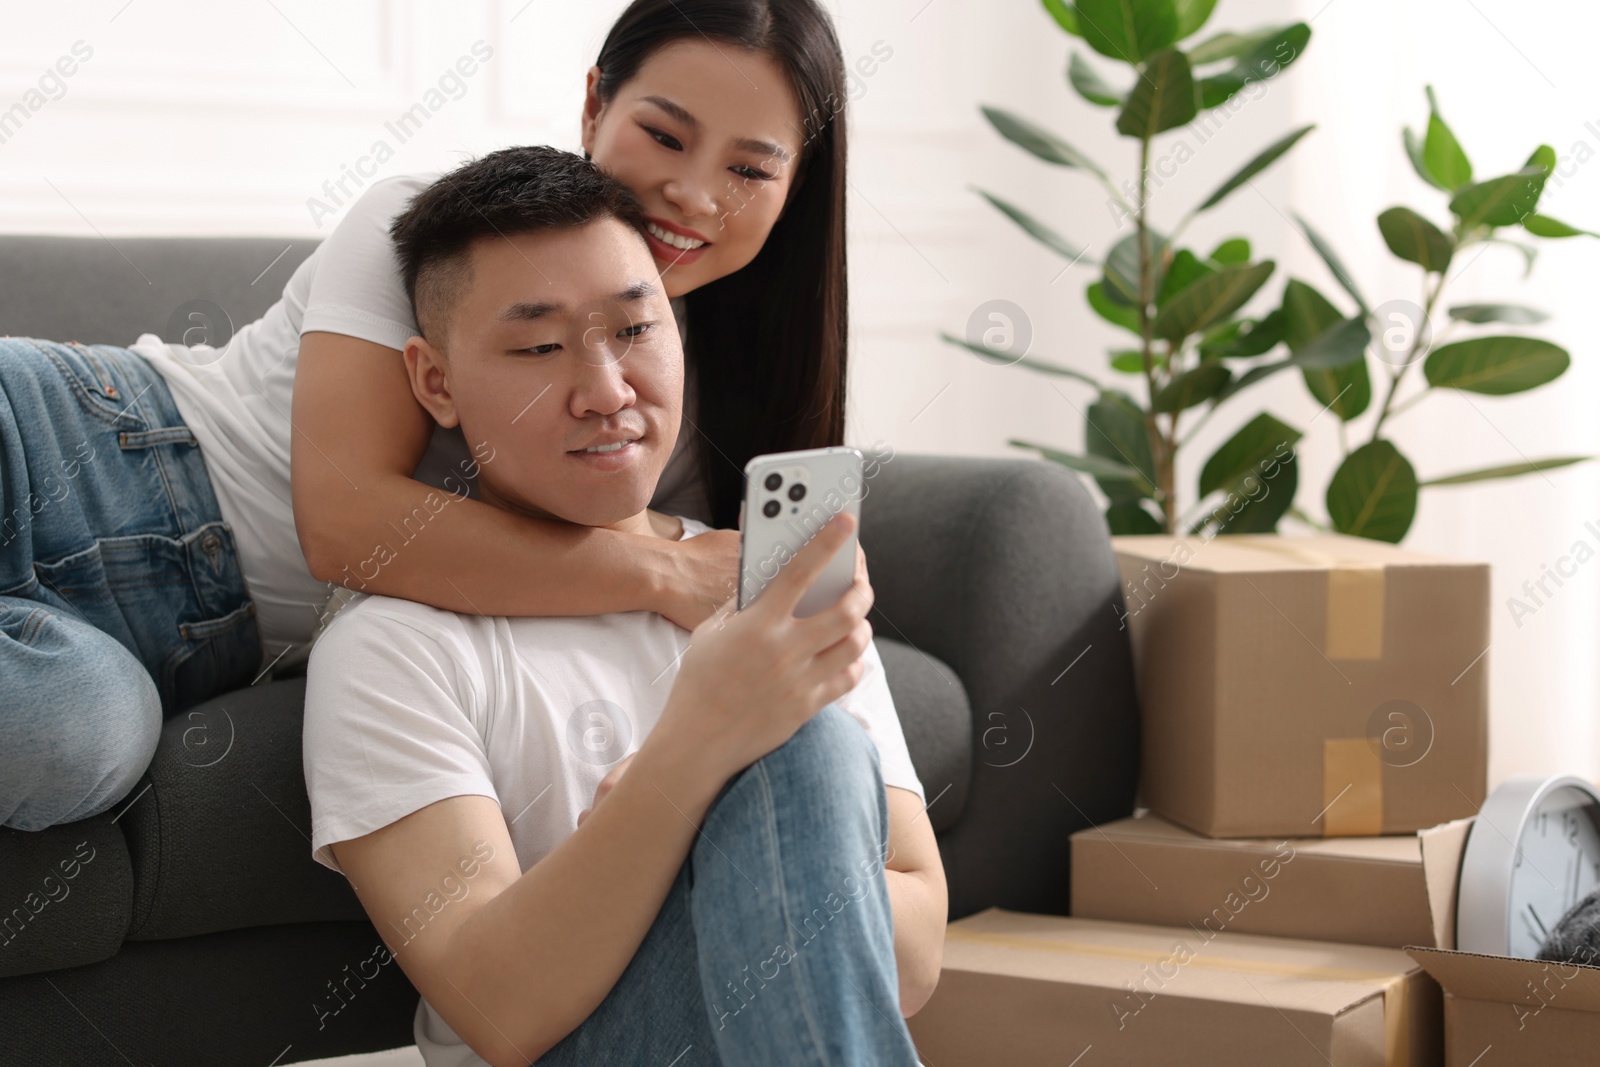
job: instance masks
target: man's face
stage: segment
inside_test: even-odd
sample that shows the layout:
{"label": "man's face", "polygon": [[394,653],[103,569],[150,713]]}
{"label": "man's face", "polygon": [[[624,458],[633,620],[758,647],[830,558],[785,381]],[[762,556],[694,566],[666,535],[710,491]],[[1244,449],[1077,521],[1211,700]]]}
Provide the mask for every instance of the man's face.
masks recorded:
{"label": "man's face", "polygon": [[[625,223],[610,218],[576,228],[481,239],[472,246],[470,280],[449,314],[442,360],[428,343],[415,339],[405,352],[416,395],[443,426],[459,425],[480,466],[478,487],[484,500],[512,510],[596,526],[615,523],[644,511],[676,440],[680,422],[683,381],[682,349],[675,321],[647,244]],[[591,451],[621,441],[618,451]]]}

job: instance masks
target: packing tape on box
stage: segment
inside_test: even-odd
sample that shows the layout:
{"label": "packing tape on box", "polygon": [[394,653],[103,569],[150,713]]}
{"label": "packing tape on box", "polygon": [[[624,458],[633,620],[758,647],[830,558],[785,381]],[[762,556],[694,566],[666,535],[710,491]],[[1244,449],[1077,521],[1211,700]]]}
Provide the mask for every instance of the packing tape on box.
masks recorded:
{"label": "packing tape on box", "polygon": [[[1344,560],[1332,554],[1277,538],[1254,537],[1238,539],[1262,551],[1278,553],[1327,571],[1325,632],[1321,652],[1330,660],[1377,660],[1383,657],[1384,633],[1385,572],[1382,564]],[[1323,753],[1323,801],[1322,832],[1324,836],[1369,836],[1383,833],[1382,764],[1366,737],[1325,739]]]}
{"label": "packing tape on box", "polygon": [[1328,738],[1323,741],[1323,794],[1324,808],[1322,818],[1323,836],[1379,836],[1383,830],[1383,766],[1367,737],[1354,738]]}
{"label": "packing tape on box", "polygon": [[[1381,986],[1384,1000],[1385,1067],[1410,1067],[1410,1047],[1407,1024],[1410,1009],[1406,986],[1406,975],[1391,972],[1235,958],[1195,956],[1183,963],[1182,967],[1244,975],[1250,974],[1342,982],[1366,983]],[[946,928],[946,939],[1004,948],[1154,964],[1170,963],[1173,952],[1132,948],[971,930],[952,925]]]}
{"label": "packing tape on box", "polygon": [[1278,553],[1325,570],[1327,574],[1326,615],[1322,653],[1331,660],[1375,660],[1383,658],[1385,580],[1384,565],[1343,559],[1326,552],[1297,545],[1286,539],[1251,536],[1236,539],[1262,551]]}

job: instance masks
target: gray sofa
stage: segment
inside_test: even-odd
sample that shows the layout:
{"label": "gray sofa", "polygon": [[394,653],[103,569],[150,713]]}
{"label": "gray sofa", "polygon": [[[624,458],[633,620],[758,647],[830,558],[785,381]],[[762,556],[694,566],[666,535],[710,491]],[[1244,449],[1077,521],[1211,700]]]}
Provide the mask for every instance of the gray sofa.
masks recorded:
{"label": "gray sofa", "polygon": [[[408,1045],[417,994],[397,965],[378,965],[380,939],[345,881],[312,861],[300,737],[304,680],[290,669],[172,716],[148,773],[127,799],[100,816],[36,833],[0,830],[0,1062],[7,1064],[269,1065]],[[1068,904],[1068,835],[1084,826],[1131,814],[1139,746],[1129,645],[1118,623],[1119,585],[1102,517],[1076,476],[1034,461],[898,455],[882,467],[863,504],[862,536],[878,598],[872,622],[948,872],[952,919],[989,906],[1065,914]],[[118,239],[0,236],[0,334],[125,344],[147,329],[167,336],[175,316],[212,333],[259,317],[316,242],[262,239]]]}

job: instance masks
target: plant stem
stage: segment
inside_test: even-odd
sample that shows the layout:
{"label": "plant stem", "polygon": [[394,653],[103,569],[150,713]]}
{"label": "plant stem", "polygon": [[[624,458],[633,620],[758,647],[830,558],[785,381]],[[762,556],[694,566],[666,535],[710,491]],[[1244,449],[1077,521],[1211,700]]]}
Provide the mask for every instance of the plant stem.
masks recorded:
{"label": "plant stem", "polygon": [[1446,283],[1446,272],[1440,271],[1430,294],[1426,272],[1423,279],[1424,305],[1423,323],[1419,324],[1405,360],[1401,366],[1391,371],[1389,387],[1375,423],[1369,443],[1378,441],[1382,427],[1391,414],[1395,413],[1392,409],[1397,392],[1402,380],[1417,356],[1426,335],[1425,327],[1431,320],[1431,315]]}
{"label": "plant stem", "polygon": [[1147,221],[1150,138],[1146,136],[1141,138],[1136,219],[1136,230],[1139,260],[1138,313],[1141,341],[1141,354],[1148,392],[1148,402],[1145,412],[1145,428],[1154,466],[1155,487],[1163,516],[1163,527],[1167,534],[1177,533],[1176,508],[1172,490],[1172,469],[1169,440],[1162,432],[1153,406],[1158,391],[1153,345],[1153,325],[1149,312],[1153,296],[1153,267]]}

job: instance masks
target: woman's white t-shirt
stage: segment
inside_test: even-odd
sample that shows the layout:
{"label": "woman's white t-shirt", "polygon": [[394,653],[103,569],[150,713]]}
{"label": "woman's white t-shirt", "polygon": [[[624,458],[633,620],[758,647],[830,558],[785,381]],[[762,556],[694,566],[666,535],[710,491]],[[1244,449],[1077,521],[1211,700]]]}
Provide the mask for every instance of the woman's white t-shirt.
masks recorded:
{"label": "woman's white t-shirt", "polygon": [[[280,299],[262,318],[239,329],[223,349],[167,343],[153,334],[142,334],[131,348],[146,358],[168,384],[179,412],[198,440],[223,518],[232,528],[239,550],[242,573],[256,606],[265,664],[314,637],[335,586],[311,576],[296,534],[290,488],[291,400],[302,332],[338,332],[399,350],[418,332],[388,230],[392,221],[438,173],[392,177],[372,184],[331,233],[293,273]],[[686,361],[684,417],[676,445],[650,503],[655,510],[710,521],[709,501],[699,474],[693,364]],[[461,430],[437,428],[414,477],[430,486],[476,497],[475,467]],[[684,301],[672,302],[683,330]]]}
{"label": "woman's white t-shirt", "polygon": [[[321,635],[308,669],[302,754],[312,817],[311,847],[316,861],[339,872],[330,844],[366,835],[440,800],[459,795],[486,795],[500,804],[520,871],[526,871],[572,834],[606,772],[638,747],[657,724],[691,634],[652,611],[574,617],[489,617],[461,614],[382,595],[357,594]],[[926,795],[912,764],[877,649],[868,645],[863,679],[837,703],[861,724],[877,748],[883,783]],[[414,1015],[414,1036],[428,1067],[481,1067],[485,1064],[424,999]],[[471,854],[465,867],[423,905],[405,939],[423,934],[429,919],[473,891]],[[709,528],[685,516],[683,538]],[[493,858],[474,849],[478,861]]]}

